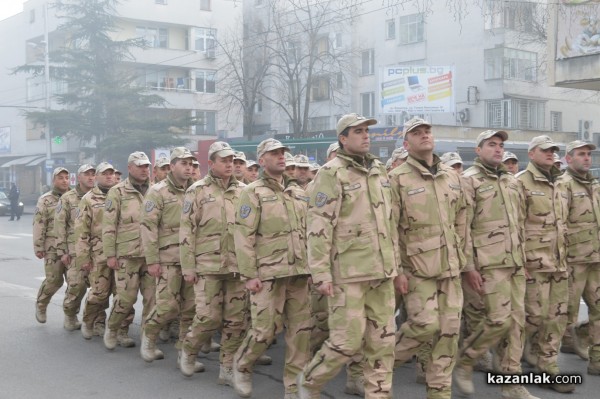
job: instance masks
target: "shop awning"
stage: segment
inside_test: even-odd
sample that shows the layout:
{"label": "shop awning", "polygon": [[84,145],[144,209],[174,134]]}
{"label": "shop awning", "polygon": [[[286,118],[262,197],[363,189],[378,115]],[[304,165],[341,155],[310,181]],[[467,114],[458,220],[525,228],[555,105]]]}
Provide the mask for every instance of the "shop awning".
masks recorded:
{"label": "shop awning", "polygon": [[38,164],[45,159],[45,155],[35,155],[31,156],[26,156],[14,159],[5,163],[0,166],[1,168],[5,168],[13,166],[33,166]]}

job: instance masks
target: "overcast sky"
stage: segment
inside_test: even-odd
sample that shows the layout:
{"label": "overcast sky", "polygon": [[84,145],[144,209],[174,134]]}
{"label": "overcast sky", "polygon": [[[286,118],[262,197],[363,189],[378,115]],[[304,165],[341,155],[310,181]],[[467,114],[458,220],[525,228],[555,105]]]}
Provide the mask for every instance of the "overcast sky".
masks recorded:
{"label": "overcast sky", "polygon": [[23,4],[26,0],[0,0],[0,20],[4,19],[20,12],[23,10]]}

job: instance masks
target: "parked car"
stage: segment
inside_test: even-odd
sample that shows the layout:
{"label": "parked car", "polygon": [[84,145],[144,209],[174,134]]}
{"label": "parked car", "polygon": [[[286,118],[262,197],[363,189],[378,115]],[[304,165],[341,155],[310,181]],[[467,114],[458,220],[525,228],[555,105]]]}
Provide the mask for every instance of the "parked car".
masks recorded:
{"label": "parked car", "polygon": [[[4,216],[12,214],[11,213],[11,203],[6,194],[2,191],[0,191],[0,216]],[[17,212],[16,213],[19,217],[23,214],[24,206],[23,202],[19,201],[18,206]]]}

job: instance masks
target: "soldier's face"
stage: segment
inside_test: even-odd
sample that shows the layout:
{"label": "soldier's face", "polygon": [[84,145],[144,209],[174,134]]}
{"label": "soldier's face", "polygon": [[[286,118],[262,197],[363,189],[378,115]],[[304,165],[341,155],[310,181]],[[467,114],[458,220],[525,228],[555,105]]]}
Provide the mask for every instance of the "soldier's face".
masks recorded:
{"label": "soldier's face", "polygon": [[193,164],[192,177],[193,180],[196,181],[200,180],[201,178],[200,164]]}
{"label": "soldier's face", "polygon": [[116,173],[114,174],[114,178],[115,184],[116,184],[120,182],[121,182],[121,178],[122,174],[120,173]]}
{"label": "soldier's face", "polygon": [[528,155],[531,161],[538,166],[544,169],[550,170],[554,163],[554,148],[551,148],[543,150],[539,146],[528,152]]}
{"label": "soldier's face", "polygon": [[233,162],[234,167],[233,172],[234,176],[238,179],[243,179],[246,169],[246,164],[243,160],[237,159],[236,158]]}
{"label": "soldier's face", "polygon": [[579,173],[583,174],[587,173],[590,169],[592,164],[592,158],[591,151],[589,147],[584,147],[580,148],[574,149],[571,153],[566,155],[566,160],[570,168]]}
{"label": "soldier's face", "polygon": [[263,167],[268,174],[272,176],[279,176],[283,174],[286,169],[285,162],[285,148],[280,148],[275,150],[266,152],[262,156],[259,160],[259,164]]}
{"label": "soldier's face", "polygon": [[490,166],[495,167],[499,166],[502,161],[502,159],[504,152],[504,143],[500,137],[494,136],[484,141],[481,146],[476,147],[475,151],[481,160],[486,164]]}
{"label": "soldier's face", "polygon": [[347,136],[341,135],[340,134],[339,139],[343,146],[345,151],[351,154],[361,155],[365,155],[369,151],[370,147],[370,142],[369,129],[367,123],[362,124],[357,126],[350,127],[349,131]]}
{"label": "soldier's face", "polygon": [[129,175],[133,177],[136,180],[140,181],[144,181],[148,179],[149,175],[149,166],[148,164],[139,166],[134,164],[135,163],[131,163],[129,164],[128,165],[128,169]]}
{"label": "soldier's face", "polygon": [[259,175],[259,167],[256,165],[246,169],[245,177],[249,182],[253,182],[257,180]]}
{"label": "soldier's face", "polygon": [[234,164],[233,155],[222,157],[215,156],[214,161],[210,160],[208,162],[211,169],[214,175],[219,178],[224,179],[230,178],[233,174],[234,168]]}
{"label": "soldier's face", "polygon": [[309,180],[311,176],[309,167],[296,167],[296,178],[298,182],[298,184],[303,185],[305,185]]}
{"label": "soldier's face", "polygon": [[416,127],[405,135],[404,142],[404,146],[406,150],[410,153],[417,154],[432,152],[434,148],[434,140],[432,132],[430,127],[426,125],[421,125]]}
{"label": "soldier's face", "polygon": [[286,166],[285,169],[285,174],[290,178],[295,178],[296,176],[296,169],[295,165],[290,165],[292,166]]}
{"label": "soldier's face", "polygon": [[171,163],[171,171],[176,180],[181,181],[186,181],[191,178],[192,174],[193,166],[193,160],[190,158],[186,159],[177,159],[175,163]]}
{"label": "soldier's face", "polygon": [[116,183],[114,170],[110,169],[108,169],[97,175],[96,176],[96,181],[98,185],[104,188],[108,188],[113,186]]}
{"label": "soldier's face", "polygon": [[83,189],[85,190],[89,190],[94,187],[95,181],[95,171],[93,170],[89,170],[85,172],[78,175],[78,182]]}
{"label": "soldier's face", "polygon": [[53,182],[53,186],[59,191],[63,193],[69,190],[69,174],[66,172],[62,172],[60,173],[54,177]]}
{"label": "soldier's face", "polygon": [[162,167],[158,168],[154,167],[154,173],[156,180],[156,181],[160,181],[164,180],[167,176],[170,170],[170,165],[163,165]]}
{"label": "soldier's face", "polygon": [[505,161],[504,164],[509,173],[515,174],[519,172],[518,163],[519,162],[513,159],[509,159]]}

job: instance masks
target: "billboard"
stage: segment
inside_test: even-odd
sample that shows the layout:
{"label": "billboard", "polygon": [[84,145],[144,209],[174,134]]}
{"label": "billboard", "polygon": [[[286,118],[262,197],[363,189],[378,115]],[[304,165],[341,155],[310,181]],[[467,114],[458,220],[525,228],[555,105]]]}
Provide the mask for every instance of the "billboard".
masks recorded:
{"label": "billboard", "polygon": [[448,112],[454,112],[455,107],[453,81],[453,67],[445,66],[414,66],[398,65],[383,68],[381,72],[380,89],[381,112],[385,114],[394,114],[404,112],[412,114],[426,114]]}
{"label": "billboard", "polygon": [[556,59],[564,59],[600,53],[600,5],[597,0],[561,0],[561,5],[556,16],[558,20],[557,27]]}

